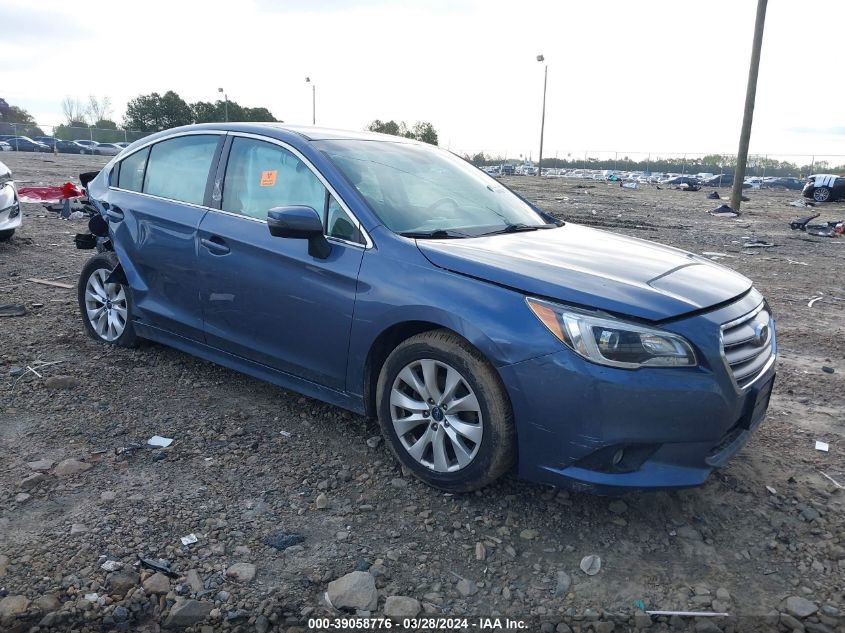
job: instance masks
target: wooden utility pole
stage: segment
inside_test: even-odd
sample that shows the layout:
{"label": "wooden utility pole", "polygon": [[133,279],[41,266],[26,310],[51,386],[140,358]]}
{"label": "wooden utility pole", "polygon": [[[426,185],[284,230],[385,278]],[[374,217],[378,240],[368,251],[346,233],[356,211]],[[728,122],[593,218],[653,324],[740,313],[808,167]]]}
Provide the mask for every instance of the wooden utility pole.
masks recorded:
{"label": "wooden utility pole", "polygon": [[746,168],[755,100],[760,57],[767,4],[767,0],[758,0],[754,35],[747,87],[743,121],[741,131],[735,172],[730,205],[735,210],[739,210],[741,203],[742,189]]}

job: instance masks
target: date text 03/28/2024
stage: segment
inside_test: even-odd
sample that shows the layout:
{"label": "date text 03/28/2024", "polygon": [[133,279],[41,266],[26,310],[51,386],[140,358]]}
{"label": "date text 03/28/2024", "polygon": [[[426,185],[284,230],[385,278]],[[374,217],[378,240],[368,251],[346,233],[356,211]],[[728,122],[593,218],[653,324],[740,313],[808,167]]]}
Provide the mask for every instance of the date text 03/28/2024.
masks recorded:
{"label": "date text 03/28/2024", "polygon": [[489,631],[512,630],[524,630],[528,629],[526,621],[517,619],[488,617],[472,618],[439,618],[431,617],[405,618],[400,621],[395,622],[389,618],[367,618],[349,617],[347,618],[313,618],[308,620],[308,626],[310,631],[353,630],[390,630],[405,631],[472,630]]}

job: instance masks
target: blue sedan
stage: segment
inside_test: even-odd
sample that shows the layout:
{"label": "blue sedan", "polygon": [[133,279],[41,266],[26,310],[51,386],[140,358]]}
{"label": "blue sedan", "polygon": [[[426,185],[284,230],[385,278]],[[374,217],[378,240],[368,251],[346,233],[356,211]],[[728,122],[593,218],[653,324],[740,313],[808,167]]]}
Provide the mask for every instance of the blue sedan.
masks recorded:
{"label": "blue sedan", "polygon": [[90,222],[95,238],[81,241],[100,250],[82,269],[78,301],[88,334],[107,345],[132,346],[144,337],[378,420],[387,443],[399,461],[427,484],[449,491],[478,490],[514,468],[527,479],[598,492],[695,486],[736,453],[764,418],[773,384],[776,349],[774,320],[765,300],[746,277],[681,250],[558,221],[465,161],[441,149],[398,137],[274,124],[199,124],[158,133],[133,143],[109,163],[89,185],[89,196],[100,213]]}

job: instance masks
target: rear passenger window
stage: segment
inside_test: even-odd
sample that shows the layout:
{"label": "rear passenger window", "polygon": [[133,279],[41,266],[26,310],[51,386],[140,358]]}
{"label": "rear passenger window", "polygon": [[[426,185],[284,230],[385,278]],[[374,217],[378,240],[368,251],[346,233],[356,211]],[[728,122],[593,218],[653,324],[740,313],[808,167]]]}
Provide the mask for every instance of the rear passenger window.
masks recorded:
{"label": "rear passenger window", "polygon": [[190,135],[163,141],[153,145],[149,157],[144,180],[143,192],[148,194],[183,202],[202,205],[210,168],[213,160],[219,137],[215,135]]}
{"label": "rear passenger window", "polygon": [[119,173],[117,185],[118,188],[131,191],[141,192],[143,183],[145,169],[150,151],[148,147],[129,156],[120,163]]}
{"label": "rear passenger window", "polygon": [[266,220],[268,211],[274,207],[300,205],[312,207],[323,217],[326,203],[327,190],[308,166],[287,150],[274,144],[247,138],[235,137],[232,143],[227,165],[223,188],[222,210],[245,215],[253,218]]}

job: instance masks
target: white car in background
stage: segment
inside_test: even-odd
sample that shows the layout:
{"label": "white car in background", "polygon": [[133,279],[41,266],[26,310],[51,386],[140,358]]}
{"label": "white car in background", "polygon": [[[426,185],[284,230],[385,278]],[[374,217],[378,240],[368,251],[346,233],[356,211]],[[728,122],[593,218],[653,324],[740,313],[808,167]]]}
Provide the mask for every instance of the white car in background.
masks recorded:
{"label": "white car in background", "polygon": [[124,148],[116,144],[112,143],[99,143],[93,147],[93,153],[97,155],[105,155],[114,156],[120,153]]}
{"label": "white car in background", "polygon": [[12,176],[11,172],[6,165],[0,162],[0,242],[5,241],[11,238],[17,228],[21,225],[22,219],[20,204],[18,200],[16,188]]}

